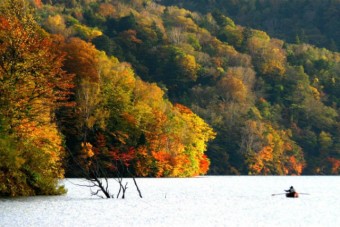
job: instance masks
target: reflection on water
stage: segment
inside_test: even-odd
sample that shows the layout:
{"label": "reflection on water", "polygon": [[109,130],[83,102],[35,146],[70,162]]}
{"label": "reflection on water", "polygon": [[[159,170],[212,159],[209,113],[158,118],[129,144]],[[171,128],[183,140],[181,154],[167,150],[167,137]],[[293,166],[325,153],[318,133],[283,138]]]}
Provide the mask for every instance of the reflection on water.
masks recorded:
{"label": "reflection on water", "polygon": [[[68,190],[67,195],[57,196],[46,196],[11,198],[0,198],[0,226],[115,226],[119,225],[126,226],[184,226],[188,225],[195,226],[289,226],[335,226],[340,223],[338,212],[340,208],[340,178],[336,176],[281,177],[235,176],[215,176],[213,177],[183,178],[148,178],[136,179],[144,198],[139,198],[138,193],[131,179],[126,179],[128,186],[125,200],[119,199],[102,199],[92,196],[89,188],[75,185],[84,183],[84,179],[66,179],[62,182]],[[307,193],[311,195],[302,195],[297,199],[288,199],[283,195],[271,196],[275,193],[281,193],[292,185],[299,192]],[[110,191],[114,194],[118,192],[119,187],[115,180],[110,180]]]}

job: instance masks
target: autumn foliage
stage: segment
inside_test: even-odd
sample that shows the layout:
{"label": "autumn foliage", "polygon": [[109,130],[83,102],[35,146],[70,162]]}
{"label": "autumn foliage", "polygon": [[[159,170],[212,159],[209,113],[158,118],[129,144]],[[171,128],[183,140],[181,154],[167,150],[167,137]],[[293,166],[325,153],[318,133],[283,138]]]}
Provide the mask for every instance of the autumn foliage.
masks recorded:
{"label": "autumn foliage", "polygon": [[[232,18],[216,11],[203,14],[174,6],[164,6],[159,3],[178,1],[151,1],[131,0],[127,1],[33,0],[2,0],[0,4],[0,194],[6,196],[62,193],[63,189],[58,187],[57,180],[65,175],[83,177],[83,173],[92,174],[99,169],[107,176],[186,177],[207,174],[260,174],[264,175],[335,174],[339,173],[340,133],[339,126],[340,54],[299,42],[299,37],[294,45],[271,37],[266,32],[235,24]],[[182,1],[183,6],[192,1]],[[202,5],[196,2],[192,7]]]}
{"label": "autumn foliage", "polygon": [[[75,38],[65,41],[63,48],[67,53],[67,61],[64,66],[67,71],[75,75],[74,80],[75,85],[73,98],[76,103],[75,107],[64,108],[59,117],[65,121],[64,129],[68,144],[72,145],[73,156],[78,158],[80,163],[84,161],[84,155],[93,160],[101,160],[108,169],[110,174],[115,174],[115,170],[120,170],[126,174],[128,170],[139,176],[193,176],[207,173],[209,162],[204,153],[207,149],[206,143],[214,137],[214,133],[208,125],[188,108],[179,104],[173,105],[164,98],[164,92],[155,84],[146,83],[136,77],[130,65],[120,62],[114,57],[109,57],[104,53],[97,50],[91,44]],[[113,163],[120,163],[120,167],[116,165]]]}
{"label": "autumn foliage", "polygon": [[70,105],[68,101],[69,89],[73,87],[72,76],[61,69],[64,54],[60,52],[58,44],[36,24],[28,7],[24,1],[5,1],[1,6],[0,27],[0,138],[1,143],[0,158],[0,195],[12,196],[62,193],[63,189],[58,187],[57,179],[63,177],[62,162],[65,154],[61,135],[55,121],[54,111],[59,107]]}
{"label": "autumn foliage", "polygon": [[269,125],[254,121],[248,121],[244,130],[244,140],[240,150],[246,158],[247,167],[249,171],[249,174],[254,174],[271,175],[275,174],[284,175],[301,175],[305,162],[301,149],[289,138],[289,132],[275,130]]}

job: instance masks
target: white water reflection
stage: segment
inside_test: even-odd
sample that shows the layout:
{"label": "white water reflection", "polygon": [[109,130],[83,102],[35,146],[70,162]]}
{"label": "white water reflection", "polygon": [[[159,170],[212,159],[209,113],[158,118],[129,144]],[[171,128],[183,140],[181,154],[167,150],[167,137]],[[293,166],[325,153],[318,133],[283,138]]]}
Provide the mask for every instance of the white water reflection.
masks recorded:
{"label": "white water reflection", "polygon": [[[74,183],[82,183],[82,179],[67,179],[63,182],[68,190],[68,194],[61,196],[49,196],[27,197],[8,199],[0,199],[0,226],[137,226],[340,226],[340,178],[336,176],[266,176],[208,176],[210,177],[187,178],[148,178],[136,179],[144,197],[140,199],[131,179],[125,179],[129,182],[125,200],[119,199],[102,199],[92,196],[88,188],[74,185]],[[298,192],[310,193],[310,195],[302,195],[297,199],[287,198],[283,195],[272,196],[273,193],[282,193],[284,189],[288,189],[292,184]],[[118,192],[118,185],[111,180],[111,192],[114,194]]]}

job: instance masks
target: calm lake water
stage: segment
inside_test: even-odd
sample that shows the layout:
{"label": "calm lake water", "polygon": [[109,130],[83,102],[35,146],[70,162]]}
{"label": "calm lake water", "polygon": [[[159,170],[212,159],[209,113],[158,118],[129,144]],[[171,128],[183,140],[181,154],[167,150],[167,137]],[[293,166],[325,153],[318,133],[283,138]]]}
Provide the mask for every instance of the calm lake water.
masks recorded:
{"label": "calm lake water", "polygon": [[[125,179],[128,184],[126,199],[102,199],[92,196],[88,188],[74,185],[85,182],[81,179],[66,179],[62,182],[68,190],[68,194],[61,196],[50,196],[28,197],[9,199],[0,198],[0,226],[111,226],[264,226],[340,226],[340,178],[336,176],[208,176],[210,177],[187,178],[148,178],[136,179],[143,195],[140,199],[131,179]],[[275,193],[282,193],[284,189],[288,189],[292,184],[298,192],[309,193],[309,195],[300,195],[299,199],[287,198],[283,195],[271,196]],[[118,191],[118,184],[111,179],[111,192],[115,195]]]}

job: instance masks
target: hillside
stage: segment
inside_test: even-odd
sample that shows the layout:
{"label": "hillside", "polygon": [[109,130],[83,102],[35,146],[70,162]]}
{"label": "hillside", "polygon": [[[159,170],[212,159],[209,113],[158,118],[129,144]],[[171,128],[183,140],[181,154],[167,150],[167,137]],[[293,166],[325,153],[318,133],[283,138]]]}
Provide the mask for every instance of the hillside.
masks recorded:
{"label": "hillside", "polygon": [[[211,161],[210,174],[272,174],[331,173],[337,164],[339,144],[338,117],[339,91],[339,54],[305,44],[291,44],[272,38],[266,32],[236,25],[232,19],[220,13],[201,14],[176,7],[165,7],[150,1],[107,1],[103,3],[92,1],[92,3],[75,3],[65,8],[57,4],[49,8],[47,19],[51,20],[54,13],[64,19],[64,30],[59,31],[62,35],[75,26],[84,25],[89,29],[98,29],[103,34],[96,37],[85,37],[84,32],[74,31],[72,35],[89,40],[99,49],[124,61],[131,63],[136,72],[143,80],[155,82],[165,89],[170,100],[186,105],[210,124],[217,133],[216,139],[209,144],[207,155]],[[52,32],[53,27],[50,25],[45,28]],[[71,27],[70,20],[74,23]]]}
{"label": "hillside", "polygon": [[232,18],[238,24],[266,31],[270,36],[285,40],[290,43],[309,43],[321,48],[323,47],[335,51],[340,51],[340,33],[339,29],[340,25],[340,1],[338,0],[256,0],[234,0],[230,1],[222,0],[188,0],[184,1],[178,0],[162,0],[158,2],[168,5],[175,5],[203,13],[218,11]]}
{"label": "hillside", "polygon": [[[49,162],[55,166],[49,177],[63,176],[63,167],[68,176],[82,176],[83,172],[99,169],[111,177],[117,173],[127,176],[181,177],[210,174],[298,175],[303,174],[338,174],[340,169],[340,129],[339,124],[340,54],[308,44],[293,44],[269,36],[266,32],[237,24],[229,17],[216,10],[203,14],[174,6],[165,6],[149,0],[37,0],[31,1],[34,11],[24,11],[30,8],[20,1],[5,1],[1,8],[5,14],[1,17],[0,50],[5,57],[1,58],[0,144],[11,144],[1,151],[0,183],[12,178],[11,185],[16,185],[19,180],[24,186],[19,191],[27,187],[39,192],[37,182],[43,181]],[[43,153],[45,162],[38,156],[33,155],[37,146]],[[18,189],[2,184],[9,194]],[[46,164],[36,169],[34,163]]]}

